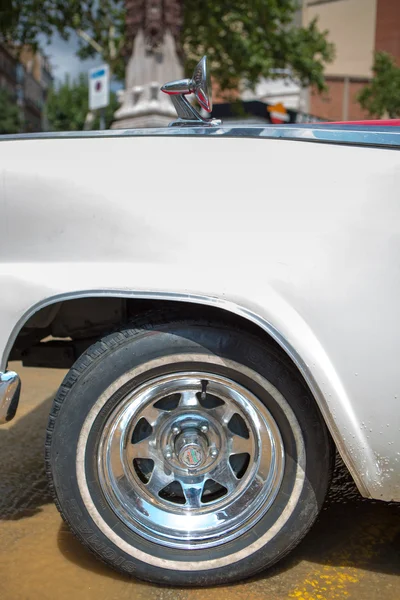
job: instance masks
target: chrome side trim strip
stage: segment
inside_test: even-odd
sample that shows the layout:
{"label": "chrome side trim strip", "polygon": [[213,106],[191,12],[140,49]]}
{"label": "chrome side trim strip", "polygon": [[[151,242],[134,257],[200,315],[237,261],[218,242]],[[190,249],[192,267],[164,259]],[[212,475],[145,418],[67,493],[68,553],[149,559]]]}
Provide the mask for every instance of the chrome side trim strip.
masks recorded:
{"label": "chrome side trim strip", "polygon": [[0,425],[12,420],[15,415],[18,405],[21,385],[19,375],[11,370],[7,372],[0,372]]}
{"label": "chrome side trim strip", "polygon": [[109,289],[103,290],[90,290],[60,294],[48,298],[34,305],[22,316],[14,327],[3,353],[0,369],[6,369],[9,354],[20,331],[29,318],[41,309],[58,302],[90,297],[105,297],[132,298],[146,300],[165,300],[183,302],[213,306],[242,317],[256,324],[274,339],[282,348],[291,359],[299,370],[316,401],[342,458],[350,472],[361,494],[365,497],[372,497],[359,474],[352,458],[343,442],[342,437],[331,415],[325,398],[311,371],[298,353],[271,323],[246,308],[229,301],[215,297],[199,295],[181,294],[174,292],[145,292]]}
{"label": "chrome side trim strip", "polygon": [[274,139],[311,142],[316,142],[345,145],[353,145],[394,149],[400,149],[400,127],[391,126],[363,125],[296,124],[275,126],[266,124],[254,125],[226,125],[211,127],[198,126],[194,127],[184,126],[180,127],[95,131],[73,132],[46,132],[27,134],[16,134],[0,135],[0,141],[9,141],[49,139],[101,138],[165,136],[214,137]]}

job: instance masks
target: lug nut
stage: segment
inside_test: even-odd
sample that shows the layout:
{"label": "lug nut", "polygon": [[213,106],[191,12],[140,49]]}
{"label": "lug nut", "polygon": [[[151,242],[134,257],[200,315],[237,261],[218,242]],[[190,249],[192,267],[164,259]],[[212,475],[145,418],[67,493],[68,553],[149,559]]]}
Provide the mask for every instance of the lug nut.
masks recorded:
{"label": "lug nut", "polygon": [[206,433],[208,432],[208,425],[205,424],[201,426],[201,432]]}
{"label": "lug nut", "polygon": [[210,452],[211,456],[214,458],[218,456],[218,452],[217,448],[212,448]]}
{"label": "lug nut", "polygon": [[164,453],[164,457],[167,459],[171,459],[172,457],[172,452],[170,448],[167,448]]}
{"label": "lug nut", "polygon": [[172,434],[174,435],[178,435],[180,432],[180,428],[178,426],[174,426],[172,429]]}

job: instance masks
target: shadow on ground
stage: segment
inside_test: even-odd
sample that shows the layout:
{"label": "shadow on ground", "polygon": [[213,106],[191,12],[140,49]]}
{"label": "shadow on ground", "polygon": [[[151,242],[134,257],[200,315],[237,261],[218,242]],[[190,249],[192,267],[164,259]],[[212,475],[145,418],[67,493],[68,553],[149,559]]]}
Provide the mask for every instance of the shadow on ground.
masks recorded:
{"label": "shadow on ground", "polygon": [[24,416],[18,419],[7,429],[0,429],[0,466],[1,470],[0,485],[0,520],[14,520],[36,514],[43,505],[52,501],[48,486],[44,464],[44,454],[45,432],[53,398],[53,396],[44,401],[33,410]]}
{"label": "shadow on ground", "polygon": [[400,576],[400,503],[388,503],[365,499],[361,497],[346,467],[338,455],[332,484],[322,510],[314,526],[298,547],[285,559],[271,570],[276,574],[290,568],[302,560],[327,566],[347,567]]}
{"label": "shadow on ground", "polygon": [[[280,575],[304,560],[322,565],[352,567],[382,573],[400,575],[400,504],[365,500],[359,494],[342,462],[338,458],[331,489],[320,516],[311,531],[295,550],[275,567],[254,579],[258,580]],[[48,398],[8,429],[0,431],[1,478],[0,483],[0,519],[12,520],[29,517],[39,512],[42,506],[52,501],[48,488],[44,467],[44,437],[52,398]],[[65,558],[88,570],[120,580],[129,580],[100,563],[75,539],[63,523],[58,532],[58,547]]]}

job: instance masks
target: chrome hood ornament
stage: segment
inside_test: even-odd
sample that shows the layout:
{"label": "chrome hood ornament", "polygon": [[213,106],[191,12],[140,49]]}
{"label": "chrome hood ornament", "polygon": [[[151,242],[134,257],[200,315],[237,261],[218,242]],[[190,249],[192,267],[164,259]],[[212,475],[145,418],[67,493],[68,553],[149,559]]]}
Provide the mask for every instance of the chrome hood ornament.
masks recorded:
{"label": "chrome hood ornament", "polygon": [[197,65],[194,71],[192,79],[185,79],[177,80],[167,83],[161,87],[161,91],[171,96],[171,99],[177,112],[179,119],[171,123],[170,126],[216,126],[220,125],[221,121],[214,119],[204,119],[194,107],[187,101],[186,96],[193,93],[196,97],[201,107],[209,113],[212,111],[212,90],[210,76],[208,68],[206,55],[204,56]]}

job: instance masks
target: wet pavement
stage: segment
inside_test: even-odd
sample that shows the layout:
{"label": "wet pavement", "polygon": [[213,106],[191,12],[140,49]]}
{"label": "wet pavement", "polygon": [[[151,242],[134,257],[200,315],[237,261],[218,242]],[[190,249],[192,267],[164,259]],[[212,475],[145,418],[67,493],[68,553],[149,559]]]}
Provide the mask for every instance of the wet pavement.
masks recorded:
{"label": "wet pavement", "polygon": [[309,600],[396,600],[400,597],[400,505],[362,500],[344,468],[338,465],[330,494],[318,521],[306,538],[290,555],[271,570],[245,583],[220,588],[216,590],[164,588],[140,582],[117,574],[98,562],[75,539],[63,523],[49,496],[43,463],[44,435],[52,398],[65,372],[58,370],[23,369],[19,364],[10,366],[22,374],[23,390],[19,411],[13,422],[0,428],[0,600],[121,600],[133,598],[137,600],[203,600],[206,595],[217,593],[220,600],[281,600],[286,599]]}

